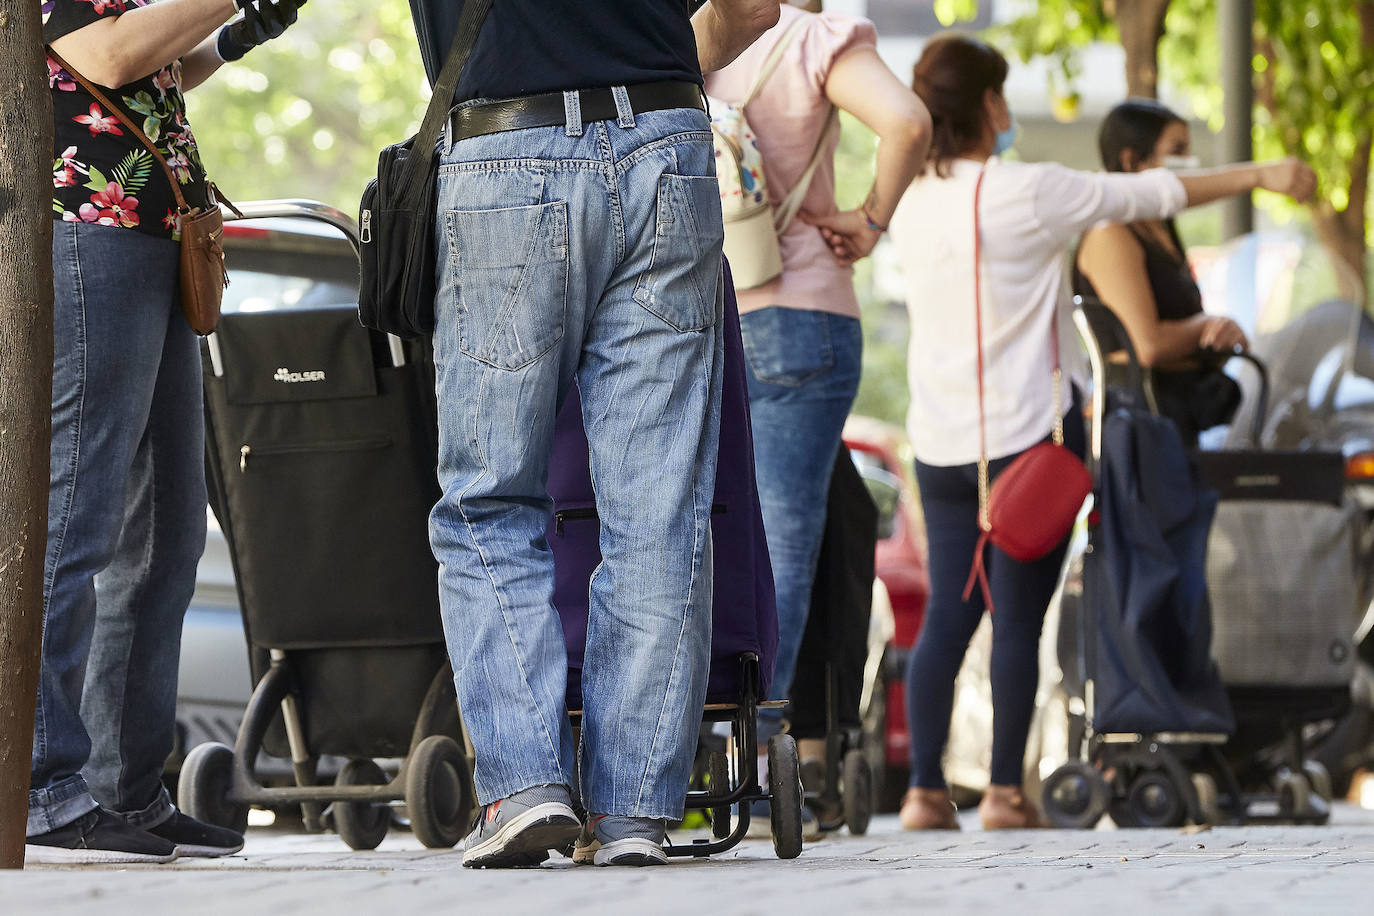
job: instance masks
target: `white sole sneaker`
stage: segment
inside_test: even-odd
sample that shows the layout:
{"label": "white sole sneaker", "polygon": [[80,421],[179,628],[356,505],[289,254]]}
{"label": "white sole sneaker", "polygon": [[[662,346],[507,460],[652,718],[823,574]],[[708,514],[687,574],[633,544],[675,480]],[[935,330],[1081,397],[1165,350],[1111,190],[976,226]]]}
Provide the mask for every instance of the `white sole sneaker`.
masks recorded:
{"label": "white sole sneaker", "polygon": [[155,855],[86,848],[71,848],[30,844],[25,844],[25,864],[34,864],[73,865],[78,864],[165,864],[177,859],[179,850],[167,855]]}
{"label": "white sole sneaker", "polygon": [[464,849],[462,864],[467,867],[525,867],[538,865],[548,858],[549,851],[564,848],[574,843],[581,829],[581,824],[570,806],[561,802],[546,802],[530,808],[513,817],[489,838],[475,845]]}
{"label": "white sole sneaker", "polygon": [[661,845],[644,838],[626,838],[606,844],[599,844],[595,850],[592,859],[596,866],[647,866],[667,864],[668,858]]}

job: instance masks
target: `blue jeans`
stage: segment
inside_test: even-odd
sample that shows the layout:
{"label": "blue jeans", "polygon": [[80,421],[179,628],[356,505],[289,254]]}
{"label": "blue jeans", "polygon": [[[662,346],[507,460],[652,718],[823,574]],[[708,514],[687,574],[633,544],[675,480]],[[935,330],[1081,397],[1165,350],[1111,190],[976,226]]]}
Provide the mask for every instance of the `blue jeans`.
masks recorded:
{"label": "blue jeans", "polygon": [[[811,593],[825,520],[829,484],[844,424],[858,389],[862,360],[862,332],[858,319],[818,311],[772,306],[741,315],[743,343],[749,370],[748,380],[758,486],[777,598],[779,643],[770,698],[787,699],[810,607]],[[759,713],[759,743],[781,730],[782,710],[766,709]]]}
{"label": "blue jeans", "polygon": [[440,604],[462,712],[477,752],[475,783],[482,805],[539,784],[573,785],[573,749],[565,701],[567,658],[560,621],[552,602],[555,569],[545,533],[552,511],[547,482],[555,417],[575,378],[578,383],[599,515],[602,562],[592,578],[583,678],[582,799],[589,812],[624,816],[680,818],[701,718],[709,664],[712,558],[709,524],[717,458],[722,362],[721,214],[708,119],[700,110],[654,111],[583,125],[575,110],[568,125],[498,133],[459,141],[443,156],[439,182],[436,356],[442,498],[431,513],[431,544],[440,564]]}
{"label": "blue jeans", "polygon": [[59,222],[54,224],[54,378],[48,535],[45,564],[42,663],[35,723],[27,834],[43,833],[71,822],[100,804],[120,813],[135,826],[155,826],[173,810],[159,777],[174,744],[176,687],[183,616],[191,598],[206,529],[200,346],[179,310],[177,243],[125,229]]}

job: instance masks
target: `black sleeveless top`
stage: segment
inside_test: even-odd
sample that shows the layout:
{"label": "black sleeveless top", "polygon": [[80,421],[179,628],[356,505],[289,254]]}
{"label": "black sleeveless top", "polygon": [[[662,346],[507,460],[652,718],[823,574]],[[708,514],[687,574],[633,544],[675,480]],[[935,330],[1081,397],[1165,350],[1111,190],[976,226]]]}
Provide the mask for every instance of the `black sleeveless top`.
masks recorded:
{"label": "black sleeveless top", "polygon": [[[1199,433],[1214,426],[1228,423],[1239,404],[1241,393],[1236,383],[1220,371],[1220,363],[1205,363],[1194,368],[1157,370],[1152,373],[1154,390],[1160,413],[1174,421],[1186,445],[1196,445]],[[1145,250],[1145,267],[1160,320],[1182,320],[1203,312],[1201,294],[1186,259],[1162,245],[1154,238],[1131,225],[1126,225]],[[1073,287],[1076,294],[1100,299],[1090,281],[1078,270],[1076,254],[1073,272]],[[1165,226],[1179,253],[1184,250],[1172,220],[1166,220]],[[1109,384],[1120,384],[1109,367]]]}
{"label": "black sleeveless top", "polygon": [[[1185,257],[1168,249],[1151,236],[1128,224],[1127,228],[1142,245],[1145,252],[1145,267],[1150,286],[1156,302],[1159,321],[1186,319],[1203,311],[1201,294]],[[1100,299],[1091,282],[1080,272],[1075,256],[1073,272],[1073,289],[1075,294]],[[1167,220],[1165,226],[1178,252],[1184,249],[1172,220]]]}

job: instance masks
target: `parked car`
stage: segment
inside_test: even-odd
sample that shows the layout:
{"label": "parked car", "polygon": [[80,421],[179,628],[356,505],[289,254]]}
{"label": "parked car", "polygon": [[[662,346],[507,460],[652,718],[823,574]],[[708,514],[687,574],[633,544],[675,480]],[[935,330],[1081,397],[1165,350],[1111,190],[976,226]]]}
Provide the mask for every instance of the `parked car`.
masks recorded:
{"label": "parked car", "polygon": [[[901,428],[864,416],[850,416],[844,430],[844,441],[879,510],[879,526],[874,571],[890,606],[891,619],[878,668],[878,688],[870,692],[864,714],[867,729],[873,736],[881,735],[883,771],[878,781],[879,810],[895,809],[908,782],[910,737],[906,719],[905,676],[907,659],[919,634],[930,592],[925,530],[915,483],[913,454]],[[883,628],[883,601],[875,601],[875,627]]]}
{"label": "parked car", "polygon": [[[252,218],[225,223],[224,244],[231,285],[225,290],[222,309],[226,313],[294,308],[355,307],[358,287],[358,259],[345,230],[357,236],[350,216],[322,204],[300,201],[247,202],[240,208]],[[185,619],[179,675],[177,711],[177,745],[166,767],[170,775],[177,773],[186,753],[200,743],[214,741],[232,746],[253,686],[230,553],[214,516],[207,508],[207,545],[198,569],[196,588]],[[264,762],[269,777],[278,769],[284,778],[291,774],[288,761]]]}

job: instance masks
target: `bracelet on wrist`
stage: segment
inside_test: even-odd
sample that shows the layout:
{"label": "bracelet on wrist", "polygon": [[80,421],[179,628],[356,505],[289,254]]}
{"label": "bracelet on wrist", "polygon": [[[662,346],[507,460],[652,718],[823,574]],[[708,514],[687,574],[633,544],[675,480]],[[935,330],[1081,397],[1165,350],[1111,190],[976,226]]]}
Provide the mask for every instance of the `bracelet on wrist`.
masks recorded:
{"label": "bracelet on wrist", "polygon": [[866,206],[862,206],[860,210],[866,222],[867,226],[871,231],[884,232],[888,231],[888,226],[880,224],[872,218]]}

